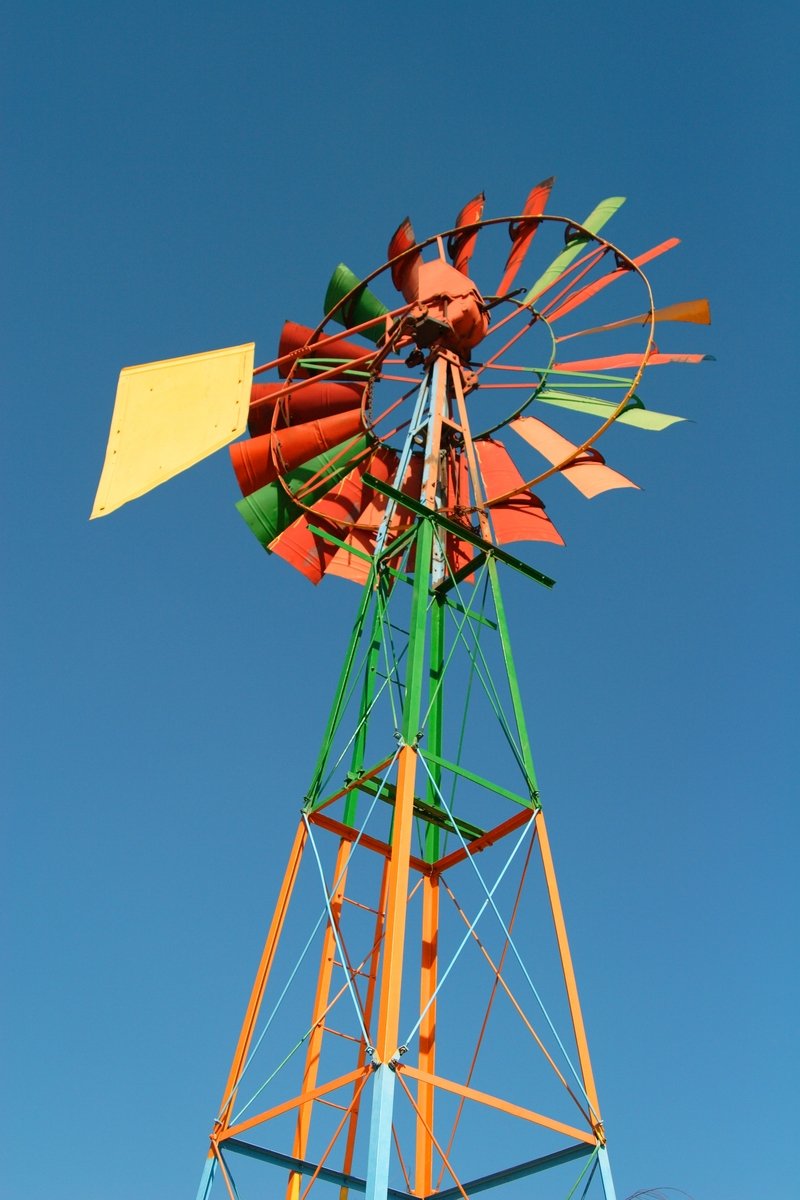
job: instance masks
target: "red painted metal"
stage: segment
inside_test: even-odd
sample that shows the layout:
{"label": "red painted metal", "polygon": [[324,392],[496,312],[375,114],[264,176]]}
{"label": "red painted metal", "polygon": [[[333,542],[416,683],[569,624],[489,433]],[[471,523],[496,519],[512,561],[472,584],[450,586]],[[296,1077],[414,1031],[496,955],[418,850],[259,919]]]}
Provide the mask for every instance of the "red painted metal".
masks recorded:
{"label": "red painted metal", "polygon": [[[497,296],[506,295],[523,261],[539,227],[538,222],[520,221],[509,225],[509,234],[512,240],[512,247],[505,265],[503,277],[497,290]],[[522,214],[526,217],[543,214],[543,213],[556,178],[552,177],[536,185],[528,195]]]}
{"label": "red painted metal", "polygon": [[[640,354],[628,354],[565,362],[559,362],[555,365],[558,371],[591,372],[625,368],[637,368],[641,365],[644,356]],[[698,363],[704,361],[707,356],[703,354],[684,354],[662,353],[656,352],[647,357],[647,366],[671,363]]]}
{"label": "red painted metal", "polygon": [[[370,501],[360,516],[357,527],[352,528],[342,540],[349,546],[371,557],[374,550],[376,534],[386,510],[386,498],[374,492]],[[345,549],[339,548],[327,565],[326,571],[360,584],[366,583],[369,576],[370,564],[361,557],[350,553]],[[411,461],[401,490],[407,495],[418,499],[422,474],[422,458],[416,455]],[[408,527],[412,520],[412,514],[398,506],[395,510],[390,521],[390,535],[393,540]],[[413,556],[409,565],[413,564]]]}
{"label": "red painted metal", "polygon": [[[323,343],[317,346],[313,340],[315,331],[310,327],[286,320],[282,329],[279,344],[279,357],[278,373],[283,379],[288,376],[293,363],[292,354],[295,358],[310,359],[340,359],[352,361],[361,358],[370,353],[368,348],[342,338],[327,336],[323,339],[317,339]],[[295,371],[296,376],[307,377],[315,373],[310,370],[299,367]]]}
{"label": "red painted metal", "polygon": [[396,468],[397,456],[393,451],[381,446],[367,462],[361,463],[314,505],[313,515],[300,517],[270,544],[271,551],[288,562],[314,583],[320,582],[340,548],[311,530],[312,525],[328,530],[337,538],[342,538],[343,528],[348,529],[361,520],[365,510],[372,501],[375,492],[364,483],[363,476],[367,471],[382,482],[390,483]]}
{"label": "red painted metal", "polygon": [[253,384],[247,425],[252,438],[271,432],[276,409],[280,411],[279,424],[295,425],[339,413],[361,409],[366,384],[322,382],[312,384],[296,393],[287,395],[285,385],[280,383]]}
{"label": "red painted metal", "polygon": [[243,494],[247,495],[273,481],[280,476],[339,444],[365,433],[360,410],[330,416],[233,444],[229,448],[234,470]]}
{"label": "red painted metal", "polygon": [[[519,541],[541,541],[564,545],[563,539],[546,514],[543,503],[531,491],[521,491],[490,509],[491,519],[497,543],[503,544]],[[524,479],[514,464],[506,447],[498,441],[490,438],[474,442],[488,499],[524,486]]]}
{"label": "red painted metal", "polygon": [[407,216],[394,233],[390,241],[387,254],[388,260],[393,260],[403,253],[409,251],[398,262],[392,262],[391,275],[393,283],[397,290],[411,303],[416,297],[419,265],[421,258],[420,250],[413,252],[416,240],[410,220]]}
{"label": "red painted metal", "polygon": [[[453,519],[471,527],[471,506],[468,463],[465,454],[449,454],[447,462],[447,501],[448,515]],[[474,557],[474,548],[472,544],[461,540],[448,533],[446,540],[446,553],[451,569],[455,573],[464,568]]]}
{"label": "red painted metal", "polygon": [[[630,273],[631,267],[626,263],[601,279],[594,281],[578,291],[575,295],[568,299],[554,311],[547,316],[550,321],[554,321],[565,315],[598,293],[610,284]],[[677,238],[671,238],[632,260],[636,267],[640,267],[660,255],[677,246],[681,240]]]}
{"label": "red painted metal", "polygon": [[460,211],[456,219],[455,228],[461,232],[454,233],[448,240],[448,253],[455,269],[466,275],[468,271],[469,263],[475,248],[478,234],[477,230],[467,230],[463,228],[481,220],[485,204],[485,194],[481,192],[469,201]]}

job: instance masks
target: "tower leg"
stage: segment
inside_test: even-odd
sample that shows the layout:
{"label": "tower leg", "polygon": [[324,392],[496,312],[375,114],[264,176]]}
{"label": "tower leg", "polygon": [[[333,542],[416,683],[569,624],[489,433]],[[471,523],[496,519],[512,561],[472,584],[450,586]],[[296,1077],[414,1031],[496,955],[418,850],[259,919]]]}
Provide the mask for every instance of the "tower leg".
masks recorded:
{"label": "tower leg", "polygon": [[604,1190],[605,1200],[616,1200],[616,1194],[612,1177],[607,1148],[603,1145],[598,1148],[598,1160],[600,1169],[602,1185]]}
{"label": "tower leg", "polygon": [[366,1188],[366,1200],[386,1200],[388,1192],[392,1136],[392,1127],[394,1096],[396,1079],[394,1070],[386,1063],[381,1063],[375,1071],[368,1154]]}
{"label": "tower leg", "polygon": [[210,1154],[206,1160],[196,1196],[196,1200],[207,1200],[213,1183],[216,1165],[216,1159]]}

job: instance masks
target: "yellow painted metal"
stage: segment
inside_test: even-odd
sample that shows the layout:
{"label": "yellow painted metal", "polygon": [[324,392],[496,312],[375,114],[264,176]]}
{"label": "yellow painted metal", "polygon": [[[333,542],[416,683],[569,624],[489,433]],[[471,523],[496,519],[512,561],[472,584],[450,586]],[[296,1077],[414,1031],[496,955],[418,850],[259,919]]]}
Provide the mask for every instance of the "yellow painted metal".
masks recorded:
{"label": "yellow painted metal", "polygon": [[91,518],[105,515],[143,494],[233,441],[246,427],[253,371],[254,343],[246,344],[184,357],[124,368],[120,374],[107,451]]}

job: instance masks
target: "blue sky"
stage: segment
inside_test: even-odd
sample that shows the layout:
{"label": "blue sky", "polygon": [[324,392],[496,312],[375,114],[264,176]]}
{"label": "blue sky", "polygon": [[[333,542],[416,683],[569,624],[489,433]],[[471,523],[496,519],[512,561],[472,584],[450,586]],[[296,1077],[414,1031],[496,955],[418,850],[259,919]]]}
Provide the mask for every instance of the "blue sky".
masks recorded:
{"label": "blue sky", "polygon": [[562,492],[546,497],[568,549],[528,558],[559,579],[553,595],[509,579],[508,603],[620,1195],[668,1183],[702,1200],[788,1195],[796,1175],[791,1131],[797,1051],[796,870],[796,409],[790,372],[795,317],[789,291],[797,169],[789,152],[797,17],[788,2],[733,9],[719,4],[424,5],[91,4],[30,3],[4,16],[4,163],[3,714],[6,823],[6,1192],[35,1199],[192,1195],[267,917],[358,595],[335,578],[318,589],[259,551],[234,509],[236,486],[224,453],[104,521],[88,523],[120,366],[255,340],[260,361],[270,359],[283,318],[315,323],[330,270],[341,258],[362,273],[382,262],[388,236],[407,212],[421,236],[449,226],[463,202],[483,187],[490,215],[517,212],[534,182],[555,173],[554,211],[581,218],[603,196],[626,195],[612,238],[633,253],[675,234],[683,244],[650,272],[659,304],[709,295],[715,322],[710,329],[671,327],[662,345],[716,356],[700,368],[666,368],[647,395],[692,421],[657,436],[620,439],[613,463],[644,486],[579,504]]}

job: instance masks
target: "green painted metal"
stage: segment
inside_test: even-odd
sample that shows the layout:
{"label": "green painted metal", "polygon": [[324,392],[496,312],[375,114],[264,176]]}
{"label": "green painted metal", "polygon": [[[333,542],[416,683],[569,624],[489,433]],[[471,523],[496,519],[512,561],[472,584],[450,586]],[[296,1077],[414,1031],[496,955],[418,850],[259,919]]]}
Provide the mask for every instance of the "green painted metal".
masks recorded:
{"label": "green painted metal", "polygon": [[[366,1181],[358,1176],[334,1170],[330,1168],[233,1138],[228,1138],[224,1144],[224,1153],[233,1152],[241,1156],[248,1157],[306,1176],[314,1176],[323,1181],[339,1185],[343,1192],[350,1190],[360,1194],[366,1191]],[[393,1200],[412,1200],[410,1193],[389,1187],[386,1194]]]}
{"label": "green painted metal", "polygon": [[[260,543],[265,548],[303,512],[301,506],[292,500],[286,489],[296,496],[319,472],[325,475],[303,497],[303,504],[310,506],[346,475],[368,453],[369,445],[367,438],[360,438],[348,449],[344,450],[342,444],[318,456],[282,477],[286,488],[278,481],[269,484],[237,502],[236,508]],[[333,468],[326,473],[326,468],[333,462]]]}
{"label": "green painted metal", "polygon": [[522,796],[491,781],[436,753],[427,747],[421,752],[426,761],[466,779],[486,789],[504,797],[523,807],[529,808],[537,806],[531,803],[531,798]]}
{"label": "green painted metal", "polygon": [[[417,526],[415,565],[409,635],[405,698],[401,732],[404,742],[409,745],[415,744],[420,731],[419,726],[422,694],[425,672],[425,657],[432,544],[432,526],[429,520],[421,520]],[[428,511],[421,506],[424,515]]]}
{"label": "green painted metal", "polygon": [[[482,836],[485,830],[480,827],[455,816],[452,820],[440,803],[431,803],[415,795],[413,806],[415,817],[427,824],[441,830],[460,833],[466,842],[470,842]],[[376,795],[387,804],[394,805],[396,791],[395,786],[370,777],[370,779],[353,780],[358,789],[370,795]],[[431,755],[425,755],[427,760]]]}
{"label": "green painted metal", "polygon": [[458,571],[449,575],[437,588],[438,593],[446,593],[467,579],[474,573],[476,573],[486,560],[487,555],[487,551],[480,550],[473,558],[470,562]]}
{"label": "green painted metal", "polygon": [[304,807],[311,810],[319,795],[332,740],[344,708],[347,687],[354,665],[357,651],[373,596],[372,589],[369,583],[364,587],[359,605],[357,616],[348,641],[348,647],[326,726],[311,783],[306,795]]}
{"label": "green painted metal", "polygon": [[[429,675],[430,681],[430,697],[428,719],[426,725],[426,746],[430,747],[430,756],[434,765],[427,786],[427,802],[433,808],[439,807],[438,793],[441,783],[441,769],[437,757],[441,755],[444,712],[445,636],[445,604],[441,598],[435,597],[430,610],[431,642]],[[440,856],[440,830],[434,823],[428,823],[424,844],[424,857],[426,862],[434,862]]]}
{"label": "green painted metal", "polygon": [[[530,304],[552,283],[556,280],[581,251],[592,239],[583,235],[577,235],[563,250],[525,295],[523,303]],[[592,233],[597,233],[621,207],[625,201],[625,197],[611,197],[599,203],[583,222],[583,227]]]}
{"label": "green painted metal", "polygon": [[[365,757],[370,715],[375,698],[377,668],[381,646],[381,623],[383,618],[385,595],[387,587],[385,579],[380,579],[374,590],[373,618],[367,655],[364,669],[358,720],[351,758],[350,772],[347,779],[355,779],[364,772]],[[357,807],[357,789],[348,794],[345,804],[343,819],[345,824],[354,826]]]}
{"label": "green painted metal", "polygon": [[516,669],[514,664],[505,612],[495,560],[489,559],[489,575],[502,649],[515,718],[518,736],[528,782],[535,805],[539,808],[539,791],[524,714]]}
{"label": "green painted metal", "polygon": [[325,315],[332,314],[332,319],[342,326],[350,328],[368,321],[374,317],[380,319],[360,331],[363,336],[377,343],[385,331],[385,321],[381,319],[389,312],[388,308],[374,295],[366,285],[359,287],[360,281],[351,269],[341,262],[334,271],[327,288],[324,303]]}
{"label": "green painted metal", "polygon": [[[576,1143],[566,1148],[476,1179],[466,1181],[461,1188],[455,1186],[436,1192],[436,1200],[463,1200],[464,1193],[471,1197],[479,1193],[553,1168],[570,1162],[588,1158],[590,1166],[597,1153],[597,1149],[584,1143]],[[579,1184],[585,1173],[585,1168],[579,1177]]]}
{"label": "green painted metal", "polygon": [[318,536],[364,561],[372,564],[373,560],[369,554],[353,545],[350,545],[342,539],[338,538],[329,531],[315,525],[309,523],[309,531]]}
{"label": "green painted metal", "polygon": [[[618,405],[598,398],[554,389],[544,389],[535,393],[535,401],[562,408],[599,416],[606,419],[612,415]],[[633,397],[630,403],[617,418],[617,422],[652,431],[659,431],[685,419],[683,417],[647,410],[637,396]]]}
{"label": "green painted metal", "polygon": [[[475,621],[489,628],[496,630],[497,624],[482,614],[464,606],[456,601],[448,600],[447,607],[453,611],[460,613],[468,617],[470,620]],[[441,594],[441,588],[436,588],[436,595]]]}
{"label": "green painted metal", "polygon": [[551,588],[556,585],[553,579],[483,539],[478,533],[420,504],[393,487],[365,473],[364,480],[366,484],[398,503],[416,515],[425,517],[444,531],[476,547],[486,555],[506,564],[546,587]]}

